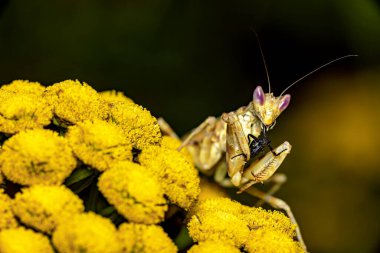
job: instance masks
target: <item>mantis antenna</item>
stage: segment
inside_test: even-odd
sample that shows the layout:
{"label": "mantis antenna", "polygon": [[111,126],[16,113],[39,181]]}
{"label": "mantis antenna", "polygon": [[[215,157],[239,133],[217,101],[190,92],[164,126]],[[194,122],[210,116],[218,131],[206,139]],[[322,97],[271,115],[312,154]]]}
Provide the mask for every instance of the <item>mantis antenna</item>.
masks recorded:
{"label": "mantis antenna", "polygon": [[340,57],[330,61],[317,68],[305,75],[298,79],[287,87],[287,88],[283,90],[283,92],[278,96],[281,96],[291,87],[295,84],[304,79],[312,74],[325,67],[335,62],[346,58],[352,57],[356,57],[359,55],[347,55]]}
{"label": "mantis antenna", "polygon": [[260,40],[256,31],[254,30],[252,30],[256,37],[257,42],[259,47],[262,59],[265,69],[267,78],[267,82],[268,82],[269,89],[268,93],[271,93],[271,87],[269,75],[267,66],[263,52],[261,45]]}

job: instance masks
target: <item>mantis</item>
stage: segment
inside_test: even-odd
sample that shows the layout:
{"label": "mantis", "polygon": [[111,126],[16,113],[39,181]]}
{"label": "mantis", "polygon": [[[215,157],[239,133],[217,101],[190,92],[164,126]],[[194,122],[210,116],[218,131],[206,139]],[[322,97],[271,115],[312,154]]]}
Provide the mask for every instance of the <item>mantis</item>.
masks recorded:
{"label": "mantis", "polygon": [[[186,147],[192,155],[195,165],[202,173],[209,176],[213,175],[215,181],[225,187],[239,187],[238,193],[246,192],[260,199],[257,205],[261,205],[266,202],[275,208],[284,210],[296,227],[296,236],[303,248],[307,251],[297,222],[288,204],[279,198],[272,196],[286,180],[286,175],[275,173],[290,152],[292,146],[286,141],[273,149],[265,133],[273,128],[279,115],[289,106],[291,97],[289,94],[284,94],[291,86],[322,68],[338,60],[357,55],[347,55],[342,57],[332,60],[300,78],[287,87],[278,97],[271,93],[268,72],[264,61],[265,68],[267,72],[269,90],[266,94],[260,85],[254,89],[252,101],[232,112],[224,113],[219,117],[209,117],[197,127],[192,130],[183,140],[178,150]],[[173,137],[179,138],[164,119],[160,118],[158,122],[163,132]],[[252,187],[253,184],[274,181],[273,187],[266,193]],[[262,156],[257,156],[266,146],[270,150]]]}

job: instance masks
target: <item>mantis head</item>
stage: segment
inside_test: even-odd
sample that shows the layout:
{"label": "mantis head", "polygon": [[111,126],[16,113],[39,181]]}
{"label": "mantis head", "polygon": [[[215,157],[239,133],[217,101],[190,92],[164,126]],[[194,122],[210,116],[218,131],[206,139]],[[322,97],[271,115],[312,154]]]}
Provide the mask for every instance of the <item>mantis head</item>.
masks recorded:
{"label": "mantis head", "polygon": [[270,128],[273,126],[277,118],[289,105],[291,96],[288,93],[282,96],[276,97],[271,93],[267,93],[265,94],[261,86],[257,86],[253,93],[253,100],[252,102],[254,114],[258,117],[265,127]]}

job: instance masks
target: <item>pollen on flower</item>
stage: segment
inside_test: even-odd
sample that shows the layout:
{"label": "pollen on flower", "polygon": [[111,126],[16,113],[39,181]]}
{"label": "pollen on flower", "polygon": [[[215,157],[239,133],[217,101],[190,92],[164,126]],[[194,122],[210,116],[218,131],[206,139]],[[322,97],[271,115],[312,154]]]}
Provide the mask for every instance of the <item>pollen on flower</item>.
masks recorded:
{"label": "pollen on flower", "polygon": [[[181,141],[172,137],[164,135],[161,142],[161,146],[164,147],[175,150],[181,145]],[[180,152],[186,157],[191,164],[194,164],[193,161],[192,157],[190,153],[186,147],[183,147]]]}
{"label": "pollen on flower", "polygon": [[205,241],[195,245],[190,248],[187,252],[188,253],[208,253],[212,252],[229,253],[240,253],[241,251],[237,248],[229,244],[225,243],[222,241],[213,241],[209,240],[211,241]]}
{"label": "pollen on flower", "polygon": [[16,216],[25,224],[46,233],[51,234],[61,219],[65,220],[69,218],[73,215],[84,211],[84,207],[81,199],[67,188],[64,186],[48,186],[36,185],[29,188],[24,188],[21,193],[17,193],[12,205],[12,209]]}
{"label": "pollen on flower", "polygon": [[118,234],[119,238],[121,242],[123,248],[122,253],[131,253],[135,252],[144,253],[158,252],[163,253],[176,253],[178,249],[169,237],[160,226],[154,225],[149,225],[128,223],[124,223],[119,227]]}
{"label": "pollen on flower", "polygon": [[248,222],[248,226],[252,229],[259,228],[265,228],[274,230],[282,233],[286,235],[290,238],[294,238],[295,234],[296,225],[291,222],[291,220],[282,213],[278,211],[270,211],[260,208],[242,206],[240,217]]}
{"label": "pollen on flower", "polygon": [[100,191],[108,201],[110,203],[115,206],[116,210],[122,215],[130,221],[139,223],[152,224],[161,222],[164,218],[164,214],[168,207],[165,199],[163,195],[164,193],[157,179],[152,173],[142,166],[131,162],[125,161],[126,162],[121,162],[105,172],[99,177],[98,186]]}
{"label": "pollen on flower", "polygon": [[57,135],[59,134],[50,130],[38,129],[21,132],[13,136],[4,142],[0,156],[0,167],[5,177],[13,182],[24,185],[43,184],[47,185],[60,184],[68,177],[76,165],[76,161],[68,144],[67,140]]}
{"label": "pollen on flower", "polygon": [[215,209],[213,212],[198,212],[191,216],[188,226],[189,234],[194,241],[202,241],[211,240],[222,241],[233,245],[239,247],[243,246],[247,239],[250,231],[248,227],[248,223],[232,214]]}
{"label": "pollen on flower", "polygon": [[18,228],[7,229],[0,231],[0,253],[23,253],[28,252],[49,253],[53,253],[54,251],[47,237],[39,233],[37,233],[32,230],[20,227]]}
{"label": "pollen on flower", "polygon": [[121,252],[121,248],[120,243],[117,237],[117,230],[110,220],[93,213],[75,214],[70,218],[59,224],[52,237],[52,241],[56,249],[61,253],[80,253],[84,252],[101,253],[117,253]]}
{"label": "pollen on flower", "polygon": [[78,80],[74,81],[69,79],[46,88],[45,96],[49,104],[52,106],[54,114],[60,123],[69,124],[74,124],[84,120],[91,120],[103,117],[102,105],[100,95],[91,87],[85,83],[80,83]]}
{"label": "pollen on flower", "polygon": [[92,121],[87,121],[81,122],[74,126],[69,127],[66,137],[75,154],[80,160],[98,170],[103,171],[110,168],[114,164],[120,161],[132,160],[132,146],[125,136],[123,131],[120,127],[113,123],[100,120],[96,120]]}
{"label": "pollen on flower", "polygon": [[156,145],[160,143],[161,139],[161,133],[156,118],[151,115],[149,111],[142,107],[136,104],[128,102],[115,102],[107,104],[105,120],[113,122],[120,125],[128,139],[132,143],[133,147],[142,150],[146,147],[150,145]]}
{"label": "pollen on flower", "polygon": [[0,131],[4,133],[13,134],[23,130],[37,128],[41,128],[49,124],[53,116],[51,108],[48,106],[47,101],[43,98],[42,94],[45,89],[43,86],[38,83],[34,83],[26,81],[15,81],[8,85],[5,85],[0,88]]}
{"label": "pollen on flower", "polygon": [[121,102],[134,103],[133,101],[122,92],[113,90],[109,90],[105,91],[99,92],[99,94],[104,101],[112,103],[115,102]]}
{"label": "pollen on flower", "polygon": [[283,233],[278,231],[266,228],[260,228],[255,230],[252,230],[248,240],[247,241],[245,248],[249,253],[263,253],[272,252],[293,253],[303,253],[305,252],[302,248],[299,243],[293,240]]}
{"label": "pollen on flower", "polygon": [[225,189],[216,183],[209,180],[203,177],[200,180],[200,190],[201,188],[200,194],[198,199],[199,201],[203,201],[207,199],[211,199],[219,197],[228,197],[228,195]]}
{"label": "pollen on flower", "polygon": [[1,86],[1,90],[14,93],[17,94],[23,93],[24,94],[30,94],[41,95],[45,91],[45,87],[43,86],[38,82],[30,82],[26,80],[15,80],[8,84]]}
{"label": "pollen on flower", "polygon": [[178,151],[158,146],[152,146],[143,150],[139,157],[140,163],[145,166],[158,177],[166,195],[167,195],[171,202],[187,210],[195,201],[198,197],[200,191],[199,184],[200,180],[199,179],[198,173],[194,166]]}
{"label": "pollen on flower", "polygon": [[18,224],[14,215],[12,212],[11,207],[11,199],[4,193],[3,189],[0,189],[0,231],[4,229],[13,228],[17,227],[19,225]]}

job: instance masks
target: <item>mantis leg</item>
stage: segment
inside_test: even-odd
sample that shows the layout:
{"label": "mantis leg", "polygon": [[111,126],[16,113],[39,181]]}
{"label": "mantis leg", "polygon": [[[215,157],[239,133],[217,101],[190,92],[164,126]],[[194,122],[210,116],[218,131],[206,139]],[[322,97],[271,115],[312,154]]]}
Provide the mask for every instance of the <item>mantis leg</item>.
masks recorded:
{"label": "mantis leg", "polygon": [[[285,174],[281,173],[276,173],[278,174],[275,174],[269,179],[265,182],[273,182],[273,185],[266,193],[267,196],[271,196],[276,193],[287,180],[287,178]],[[264,200],[260,199],[260,200],[256,202],[255,206],[258,207],[262,206],[265,202]]]}
{"label": "mantis leg", "polygon": [[281,199],[271,196],[266,193],[259,190],[255,188],[251,187],[251,188],[246,189],[246,192],[251,195],[256,197],[266,202],[276,209],[279,209],[284,210],[292,222],[292,223],[296,225],[296,235],[297,239],[305,251],[307,252],[307,249],[302,237],[299,227],[294,215],[289,206],[286,202]]}
{"label": "mantis leg", "polygon": [[196,135],[200,133],[209,126],[215,125],[216,119],[215,117],[209,117],[197,127],[191,131],[191,133],[184,139],[182,143],[178,148],[177,150],[179,151],[184,147],[188,145],[193,139]]}
{"label": "mantis leg", "polygon": [[164,119],[165,118],[159,117],[161,118],[158,118],[157,122],[162,132],[167,135],[174,138],[179,140],[179,138],[178,136],[171,127]]}

